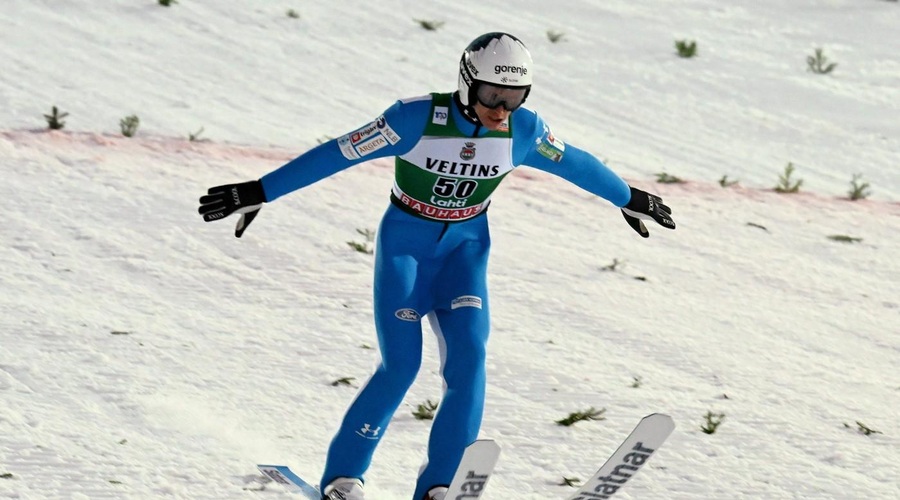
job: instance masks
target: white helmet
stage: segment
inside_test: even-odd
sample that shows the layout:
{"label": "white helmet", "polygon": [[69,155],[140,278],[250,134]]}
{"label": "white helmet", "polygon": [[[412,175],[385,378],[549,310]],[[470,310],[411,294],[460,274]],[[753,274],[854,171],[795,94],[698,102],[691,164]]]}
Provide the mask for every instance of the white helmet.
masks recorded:
{"label": "white helmet", "polygon": [[[464,51],[460,61],[458,84],[459,98],[464,107],[472,107],[477,101],[490,108],[503,104],[505,108],[511,111],[519,107],[524,101],[530,91],[532,80],[532,58],[524,44],[517,38],[509,34],[500,32],[492,32],[480,36],[470,43]],[[502,89],[510,89],[514,92],[497,92]],[[493,93],[482,87],[486,84],[488,88],[494,89]]]}

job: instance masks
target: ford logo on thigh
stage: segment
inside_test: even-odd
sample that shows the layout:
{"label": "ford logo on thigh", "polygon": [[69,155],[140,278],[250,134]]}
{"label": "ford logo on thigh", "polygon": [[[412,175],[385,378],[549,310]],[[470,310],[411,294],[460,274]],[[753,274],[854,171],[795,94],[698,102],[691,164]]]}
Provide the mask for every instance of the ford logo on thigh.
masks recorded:
{"label": "ford logo on thigh", "polygon": [[408,308],[403,308],[405,309],[400,309],[395,312],[395,316],[399,319],[405,321],[420,321],[420,315],[415,310]]}

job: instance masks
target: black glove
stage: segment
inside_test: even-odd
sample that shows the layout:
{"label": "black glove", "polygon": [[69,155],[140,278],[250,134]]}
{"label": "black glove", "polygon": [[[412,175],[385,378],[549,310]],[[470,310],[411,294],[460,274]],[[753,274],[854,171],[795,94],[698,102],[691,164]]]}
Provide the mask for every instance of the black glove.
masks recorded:
{"label": "black glove", "polygon": [[652,220],[669,229],[675,229],[675,224],[671,217],[671,210],[668,206],[664,205],[661,198],[630,186],[631,194],[631,198],[628,204],[622,208],[622,213],[625,218],[627,223],[644,238],[649,237],[649,232],[641,219]]}
{"label": "black glove", "polygon": [[213,187],[208,190],[208,194],[200,197],[199,201],[201,205],[198,210],[206,222],[218,220],[226,217],[234,213],[242,214],[236,225],[235,236],[240,238],[245,230],[256,216],[261,208],[263,203],[267,201],[261,182],[257,180],[238,184],[230,184]]}

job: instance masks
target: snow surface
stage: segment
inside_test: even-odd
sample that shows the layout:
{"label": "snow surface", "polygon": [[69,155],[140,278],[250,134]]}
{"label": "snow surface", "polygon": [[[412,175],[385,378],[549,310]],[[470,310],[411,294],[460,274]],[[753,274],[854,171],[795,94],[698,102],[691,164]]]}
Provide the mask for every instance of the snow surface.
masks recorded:
{"label": "snow surface", "polygon": [[[900,3],[877,0],[702,0],[521,2],[302,2],[182,1],[166,9],[152,0],[2,0],[0,9],[0,195],[5,210],[0,232],[0,498],[292,498],[279,485],[263,484],[254,464],[283,462],[314,482],[321,472],[326,447],[356,389],[331,383],[347,376],[358,387],[377,359],[371,313],[372,258],[347,246],[378,225],[391,183],[391,163],[383,160],[360,165],[268,205],[240,241],[232,236],[234,219],[206,225],[196,213],[196,199],[211,185],[257,178],[313,146],[373,119],[396,99],[455,88],[458,54],[474,36],[505,29],[525,40],[535,57],[535,87],[529,102],[565,141],[591,150],[634,185],[659,193],[674,210],[677,231],[652,227],[649,241],[636,236],[612,206],[537,170],[522,167],[500,187],[490,211],[494,241],[491,274],[493,315],[487,408],[482,433],[504,447],[486,498],[561,499],[575,491],[559,484],[564,477],[588,478],[644,414],[670,413],[678,426],[669,441],[618,498],[900,498],[900,49]],[[428,334],[422,372],[384,438],[367,477],[367,492],[375,500],[408,499],[422,458],[429,424],[411,416],[417,405],[441,396],[435,343]],[[789,161],[804,182],[798,195],[776,194],[772,189]],[[828,76],[807,72],[805,58],[819,46],[838,66]],[[605,410],[605,419],[562,428],[553,421],[589,407]],[[54,104],[70,114],[62,131],[47,131],[42,117]],[[871,184],[871,197],[854,203],[846,199],[853,173]],[[684,60],[674,54],[675,39],[697,40],[699,57]],[[138,114],[142,126],[134,138],[120,136],[119,119]],[[709,411],[726,415],[714,435],[700,431]],[[660,171],[683,178],[686,184],[657,184]],[[445,21],[438,31],[425,31],[414,19]],[[828,239],[837,234],[862,239],[851,244]],[[550,43],[547,30],[564,32],[563,41]],[[186,140],[202,126],[204,143]],[[721,176],[741,183],[723,189]]]}

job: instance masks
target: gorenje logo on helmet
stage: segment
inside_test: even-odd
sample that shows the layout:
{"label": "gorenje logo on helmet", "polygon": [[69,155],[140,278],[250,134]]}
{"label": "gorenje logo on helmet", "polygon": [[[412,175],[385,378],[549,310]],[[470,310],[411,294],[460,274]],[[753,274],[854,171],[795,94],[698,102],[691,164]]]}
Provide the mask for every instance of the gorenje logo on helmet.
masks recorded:
{"label": "gorenje logo on helmet", "polygon": [[522,66],[495,65],[494,70],[496,75],[504,72],[523,75],[527,75],[528,71],[526,67]]}

